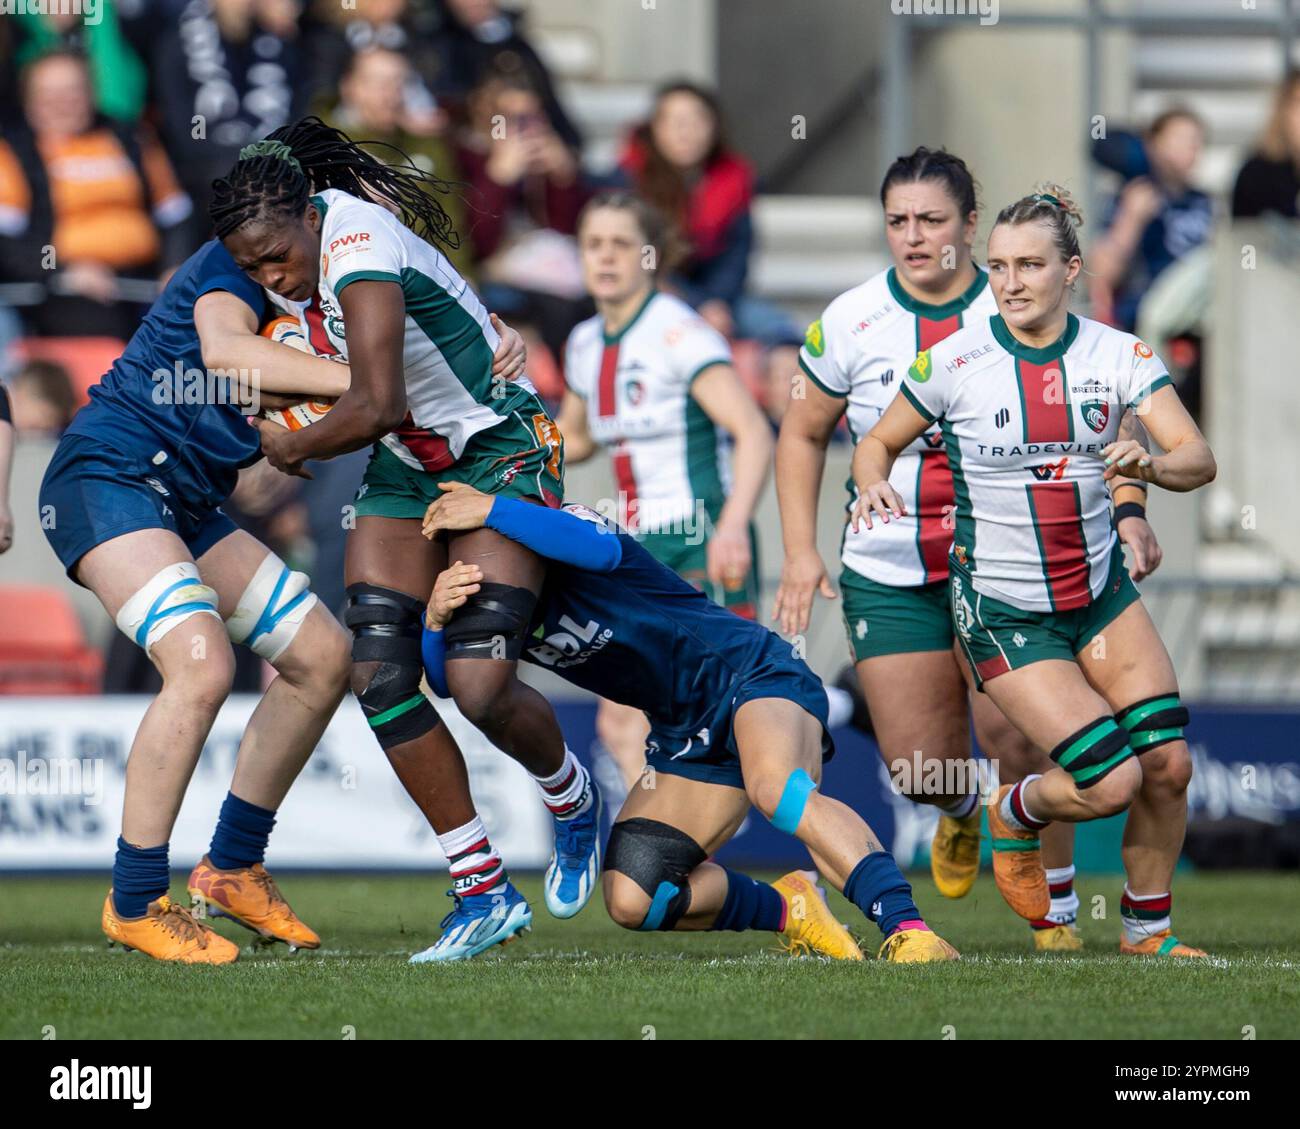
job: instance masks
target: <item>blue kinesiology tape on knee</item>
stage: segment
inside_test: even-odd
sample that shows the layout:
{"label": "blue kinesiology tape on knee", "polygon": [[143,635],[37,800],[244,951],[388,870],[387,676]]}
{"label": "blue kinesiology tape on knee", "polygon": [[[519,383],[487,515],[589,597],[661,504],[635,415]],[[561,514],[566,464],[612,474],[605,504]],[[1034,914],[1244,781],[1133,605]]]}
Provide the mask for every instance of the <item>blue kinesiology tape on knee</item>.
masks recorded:
{"label": "blue kinesiology tape on knee", "polygon": [[679,888],[672,883],[662,880],[657,888],[644,920],[638,928],[641,931],[654,931],[659,929],[662,924],[669,905],[672,900],[679,892]]}
{"label": "blue kinesiology tape on knee", "polygon": [[801,768],[791,773],[783,790],[781,798],[771,820],[774,827],[785,833],[793,835],[801,819],[809,797],[816,788],[816,784],[805,770]]}

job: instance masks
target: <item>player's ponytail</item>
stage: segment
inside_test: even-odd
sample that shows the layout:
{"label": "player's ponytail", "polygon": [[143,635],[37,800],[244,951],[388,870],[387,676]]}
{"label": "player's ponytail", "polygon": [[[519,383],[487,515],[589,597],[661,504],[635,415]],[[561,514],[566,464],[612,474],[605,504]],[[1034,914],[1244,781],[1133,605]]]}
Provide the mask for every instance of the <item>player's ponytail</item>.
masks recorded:
{"label": "player's ponytail", "polygon": [[[213,181],[213,198],[209,212],[218,239],[223,239],[249,222],[278,222],[301,215],[311,194],[331,187],[380,204],[399,215],[404,224],[421,236],[455,249],[460,243],[451,220],[436,194],[452,191],[450,184],[419,168],[404,151],[380,142],[357,142],[315,117],[308,117],[273,131],[266,139],[244,147],[229,175]],[[360,146],[364,145],[392,150],[398,159],[394,164],[384,164]]]}
{"label": "player's ponytail", "polygon": [[943,186],[963,217],[978,210],[977,192],[978,186],[970,170],[962,158],[943,149],[933,150],[920,145],[911,153],[897,158],[886,172],[880,191],[881,202],[884,207],[888,191],[895,185],[937,180]]}
{"label": "player's ponytail", "polygon": [[995,226],[1004,224],[1015,225],[1036,222],[1044,223],[1052,230],[1054,243],[1066,263],[1076,256],[1082,258],[1077,230],[1083,223],[1083,213],[1066,188],[1053,183],[1042,183],[1030,194],[1003,208],[996,217]]}

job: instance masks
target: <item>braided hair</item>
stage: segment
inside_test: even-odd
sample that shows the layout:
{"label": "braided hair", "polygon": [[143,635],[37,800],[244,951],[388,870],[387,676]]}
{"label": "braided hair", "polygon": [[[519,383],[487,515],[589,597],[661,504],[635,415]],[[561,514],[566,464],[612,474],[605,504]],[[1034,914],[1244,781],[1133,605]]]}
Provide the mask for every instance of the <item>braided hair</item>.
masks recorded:
{"label": "braided hair", "polygon": [[[266,223],[302,215],[310,195],[331,187],[380,204],[396,212],[406,226],[426,239],[454,249],[460,245],[450,217],[434,193],[450,193],[452,185],[419,168],[404,151],[382,142],[357,142],[312,115],[273,131],[266,139],[244,147],[228,176],[212,181],[213,198],[208,211],[218,239],[224,239],[247,223]],[[385,165],[360,145],[391,149],[400,160]]]}

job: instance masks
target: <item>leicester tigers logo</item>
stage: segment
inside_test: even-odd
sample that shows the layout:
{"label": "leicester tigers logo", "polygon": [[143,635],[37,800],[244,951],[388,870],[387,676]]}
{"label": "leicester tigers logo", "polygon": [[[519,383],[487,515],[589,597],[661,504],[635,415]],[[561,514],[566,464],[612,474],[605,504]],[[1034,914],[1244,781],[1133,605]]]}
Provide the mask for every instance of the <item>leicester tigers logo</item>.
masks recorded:
{"label": "leicester tigers logo", "polygon": [[1081,406],[1084,420],[1093,431],[1099,434],[1105,430],[1109,416],[1109,402],[1093,400],[1084,402]]}

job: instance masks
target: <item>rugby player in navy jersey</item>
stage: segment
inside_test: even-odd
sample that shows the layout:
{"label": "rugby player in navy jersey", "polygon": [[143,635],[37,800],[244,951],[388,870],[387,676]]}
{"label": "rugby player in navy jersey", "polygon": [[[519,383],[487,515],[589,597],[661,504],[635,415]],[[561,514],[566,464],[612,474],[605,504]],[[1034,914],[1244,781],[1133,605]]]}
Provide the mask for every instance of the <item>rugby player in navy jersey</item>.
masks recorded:
{"label": "rugby player in navy jersey", "polygon": [[[609,527],[595,512],[579,505],[551,511],[449,482],[424,518],[425,535],[490,527],[549,560],[546,578],[522,658],[602,697],[644,710],[652,724],[646,756],[654,787],[633,787],[612,829],[605,858],[603,893],[611,917],[625,928],[641,930],[766,930],[785,934],[791,948],[851,960],[863,956],[847,930],[832,918],[811,883],[795,872],[770,886],[706,860],[736,832],[752,804],[777,827],[807,845],[821,873],[882,930],[881,957],[898,963],[957,959],[957,951],[928,929],[894,860],[855,811],[816,790],[823,760],[832,755],[825,690],[810,669],[771,631],[726,612],[647,553],[633,537]],[[434,690],[445,696],[443,627],[458,607],[485,588],[478,566],[457,562],[439,575],[430,601],[422,644],[427,675]]]}
{"label": "rugby player in navy jersey", "polygon": [[[71,579],[93,591],[122,630],[144,648],[162,675],[163,687],[148,708],[133,741],[127,766],[122,826],[101,925],[109,939],[162,960],[220,964],[235,960],[239,948],[169,897],[169,836],[205,739],[231,687],[234,665],[231,641],[245,643],[277,671],[246,727],[210,851],[190,875],[189,890],[210,912],[228,915],[263,936],[299,947],[318,947],[319,937],[294,915],[262,863],[276,811],[348,687],[350,639],[344,629],[310,591],[307,579],[224,515],[219,506],[234,489],[239,470],[261,458],[261,438],[245,417],[273,404],[277,392],[308,399],[336,398],[349,387],[349,368],[261,338],[257,330],[266,311],[264,294],[216,240],[206,243],[178,269],[129,342],[64,434],[43,479],[39,501],[45,534]],[[510,334],[511,358],[500,355],[504,369],[523,364],[517,335]]]}

